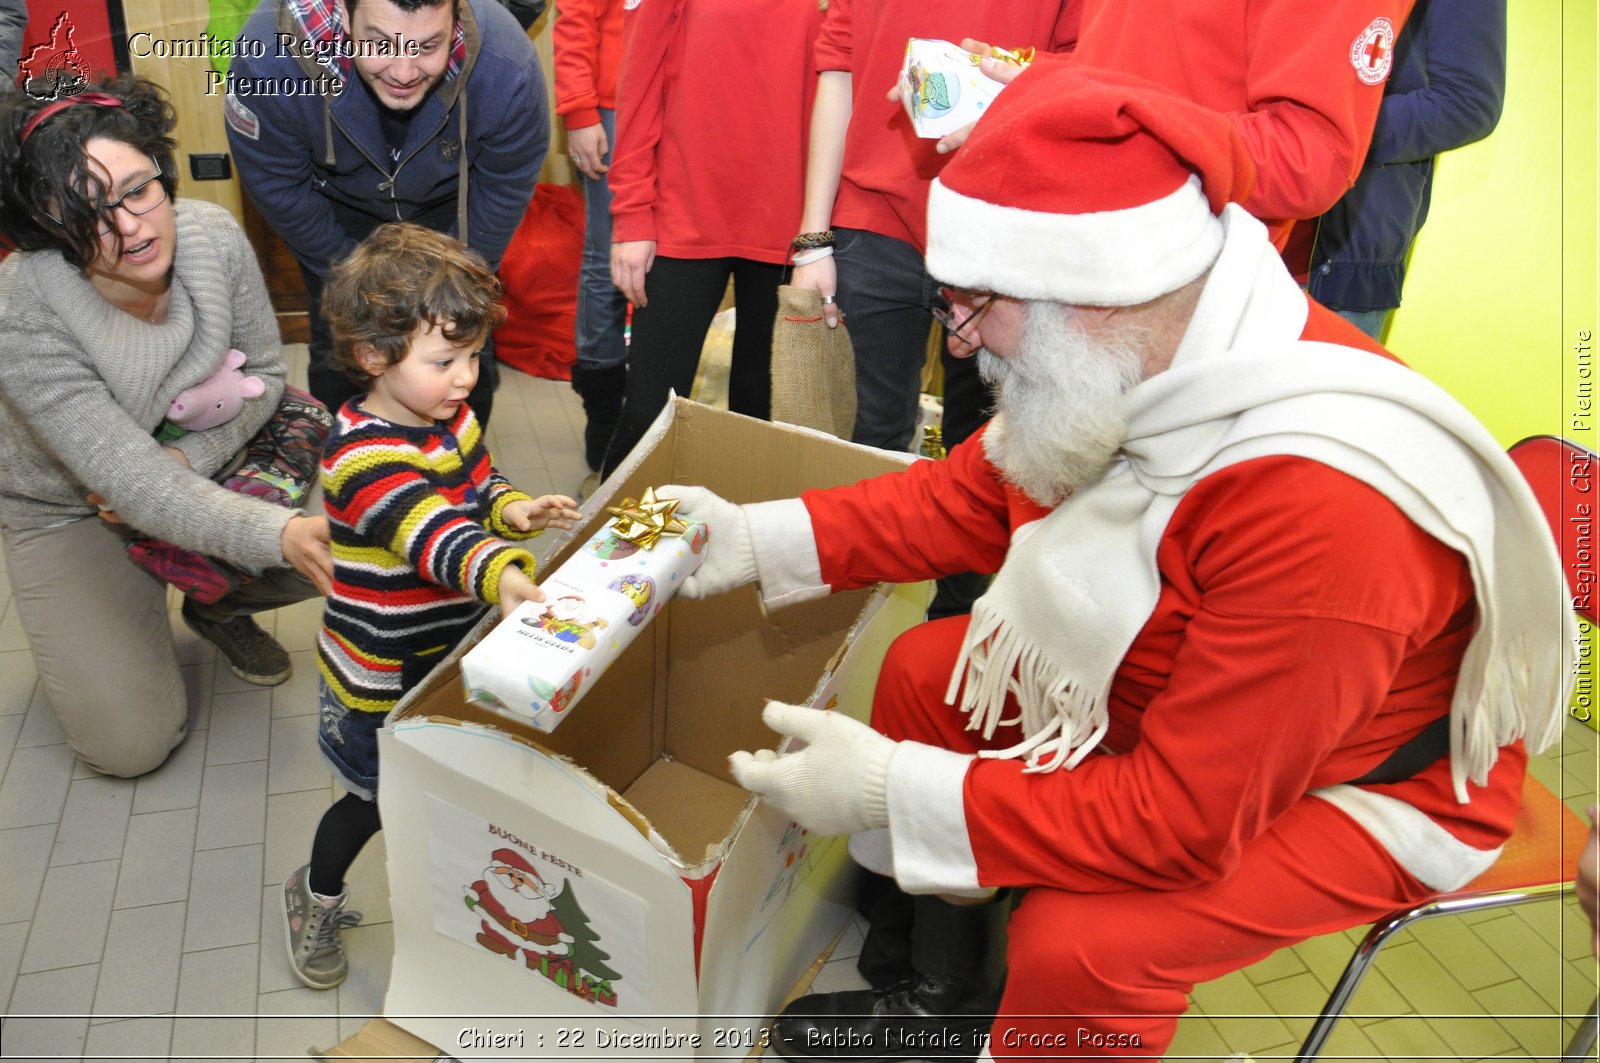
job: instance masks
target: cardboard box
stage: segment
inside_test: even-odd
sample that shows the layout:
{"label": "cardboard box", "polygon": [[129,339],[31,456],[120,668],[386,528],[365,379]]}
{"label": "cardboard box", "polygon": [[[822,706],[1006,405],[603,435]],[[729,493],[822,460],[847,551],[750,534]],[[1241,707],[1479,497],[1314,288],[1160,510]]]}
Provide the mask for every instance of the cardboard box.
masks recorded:
{"label": "cardboard box", "polygon": [[[765,698],[826,705],[865,720],[882,657],[894,637],[923,618],[928,585],[859,591],[763,615],[754,587],[700,602],[679,597],[649,623],[558,732],[545,735],[463,701],[458,665],[460,654],[495,623],[492,616],[392,713],[379,741],[384,770],[380,798],[387,843],[396,952],[384,1012],[389,1022],[458,1058],[562,1057],[619,1058],[744,1056],[762,1045],[764,1019],[850,917],[853,881],[843,838],[815,838],[735,785],[725,767],[730,751],[770,747],[777,739],[758,719]],[[676,400],[627,462],[585,505],[591,519],[567,535],[551,559],[554,566],[598,528],[610,499],[668,483],[700,483],[739,503],[792,496],[808,486],[847,483],[898,467],[907,459],[807,431],[762,422]]]}

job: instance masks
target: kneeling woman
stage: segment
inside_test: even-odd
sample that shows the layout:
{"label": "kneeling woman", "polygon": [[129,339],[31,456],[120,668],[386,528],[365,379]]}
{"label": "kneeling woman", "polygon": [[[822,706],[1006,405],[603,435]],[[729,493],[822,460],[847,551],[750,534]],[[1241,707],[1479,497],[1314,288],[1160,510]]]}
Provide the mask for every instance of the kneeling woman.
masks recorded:
{"label": "kneeling woman", "polygon": [[[214,481],[277,410],[286,376],[275,318],[255,257],[242,231],[225,210],[205,202],[174,203],[174,110],[158,86],[125,75],[52,103],[10,92],[0,106],[0,230],[21,250],[0,264],[0,532],[15,605],[47,697],[71,748],[98,772],[131,777],[158,767],[186,734],[188,709],[167,611],[165,586],[126,559],[127,530],[260,572],[259,576],[208,605],[185,599],[181,617],[247,681],[268,686],[288,678],[289,656],[248,615],[315,595],[331,571],[325,520],[227,490]],[[245,354],[242,370],[265,384],[230,421],[162,444],[155,436],[177,395],[213,376],[232,348]]]}

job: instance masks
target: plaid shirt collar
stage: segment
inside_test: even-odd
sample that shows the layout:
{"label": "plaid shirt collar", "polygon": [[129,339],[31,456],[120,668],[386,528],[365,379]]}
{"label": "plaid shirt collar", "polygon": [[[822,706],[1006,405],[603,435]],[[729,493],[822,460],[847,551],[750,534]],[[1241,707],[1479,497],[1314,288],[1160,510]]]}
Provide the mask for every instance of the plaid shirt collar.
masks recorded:
{"label": "plaid shirt collar", "polygon": [[[336,5],[328,0],[285,0],[288,9],[308,40],[314,43],[348,40],[348,35],[340,20]],[[447,80],[456,76],[463,66],[466,56],[465,32],[461,21],[458,17],[455,21],[452,47],[446,73]],[[349,78],[350,57],[341,55],[322,58],[319,63],[332,75],[343,81]]]}

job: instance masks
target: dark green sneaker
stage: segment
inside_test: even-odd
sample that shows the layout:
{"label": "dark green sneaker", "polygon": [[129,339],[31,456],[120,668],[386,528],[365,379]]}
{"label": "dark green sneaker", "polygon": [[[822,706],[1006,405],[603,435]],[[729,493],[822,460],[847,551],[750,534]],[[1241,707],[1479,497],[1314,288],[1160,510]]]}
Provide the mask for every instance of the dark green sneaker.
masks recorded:
{"label": "dark green sneaker", "polygon": [[180,612],[184,623],[201,638],[217,648],[234,674],[249,683],[264,686],[278,685],[287,680],[292,672],[292,662],[287,652],[249,616],[241,615],[222,621],[211,620],[200,615],[190,599],[185,599]]}

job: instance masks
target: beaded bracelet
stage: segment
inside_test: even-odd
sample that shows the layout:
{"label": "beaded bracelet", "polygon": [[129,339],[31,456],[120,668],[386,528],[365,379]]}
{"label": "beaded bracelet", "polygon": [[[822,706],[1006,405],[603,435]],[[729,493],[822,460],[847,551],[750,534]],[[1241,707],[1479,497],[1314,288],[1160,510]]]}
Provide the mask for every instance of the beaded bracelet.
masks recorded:
{"label": "beaded bracelet", "polygon": [[835,242],[835,235],[832,229],[818,232],[810,232],[798,234],[791,242],[791,248],[798,251],[810,250],[833,246]]}
{"label": "beaded bracelet", "polygon": [[792,263],[796,266],[803,266],[833,255],[835,250],[830,246],[826,246],[809,250],[793,256]]}

